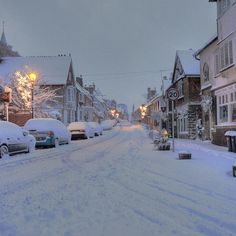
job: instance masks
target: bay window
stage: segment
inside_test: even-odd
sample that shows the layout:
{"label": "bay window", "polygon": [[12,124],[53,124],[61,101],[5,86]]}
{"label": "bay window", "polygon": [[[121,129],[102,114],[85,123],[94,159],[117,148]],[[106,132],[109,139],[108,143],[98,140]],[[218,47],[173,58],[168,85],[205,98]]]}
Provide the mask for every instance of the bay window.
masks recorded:
{"label": "bay window", "polygon": [[222,125],[227,125],[227,123],[230,124],[233,122],[236,122],[236,85],[233,85],[229,86],[216,92],[217,100],[217,120],[218,120],[217,124]]}

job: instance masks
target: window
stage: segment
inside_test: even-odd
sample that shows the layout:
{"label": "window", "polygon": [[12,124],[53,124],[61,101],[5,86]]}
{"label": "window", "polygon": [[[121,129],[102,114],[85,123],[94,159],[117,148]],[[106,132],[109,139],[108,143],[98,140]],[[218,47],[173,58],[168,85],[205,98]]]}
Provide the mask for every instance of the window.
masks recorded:
{"label": "window", "polygon": [[75,121],[75,112],[72,110],[68,110],[67,113],[67,122],[70,123],[74,121]]}
{"label": "window", "polygon": [[220,106],[219,123],[220,122],[221,123],[228,122],[228,105],[222,105],[224,106]]}
{"label": "window", "polygon": [[67,89],[67,101],[70,102],[74,101],[75,100],[74,97],[74,89],[75,88],[71,87]]}
{"label": "window", "polygon": [[[233,45],[232,40],[226,42],[221,46],[220,51],[220,70],[222,70],[229,66],[233,64]],[[219,60],[215,58],[215,64],[219,62],[216,61]],[[216,75],[218,71],[217,65],[216,68]]]}
{"label": "window", "polygon": [[232,104],[231,105],[231,118],[232,122],[236,122],[236,103]]}
{"label": "window", "polygon": [[184,95],[184,83],[182,79],[180,81],[179,79],[178,86],[179,97],[183,97]]}
{"label": "window", "polygon": [[229,42],[229,63],[232,64],[233,64],[233,44],[231,39]]}
{"label": "window", "polygon": [[236,94],[235,89],[236,91],[236,86],[232,86],[232,85],[218,91],[216,95],[217,97],[217,123],[226,125],[228,125],[223,123],[227,123],[231,124],[231,122],[236,122]]}
{"label": "window", "polygon": [[220,70],[219,65],[219,53],[218,51],[215,55],[215,75],[219,74]]}
{"label": "window", "polygon": [[209,67],[207,63],[204,63],[203,68],[203,72],[202,70],[204,81],[204,82],[209,81]]}
{"label": "window", "polygon": [[178,119],[178,125],[179,133],[184,133],[188,132],[188,118],[186,117],[182,117]]}

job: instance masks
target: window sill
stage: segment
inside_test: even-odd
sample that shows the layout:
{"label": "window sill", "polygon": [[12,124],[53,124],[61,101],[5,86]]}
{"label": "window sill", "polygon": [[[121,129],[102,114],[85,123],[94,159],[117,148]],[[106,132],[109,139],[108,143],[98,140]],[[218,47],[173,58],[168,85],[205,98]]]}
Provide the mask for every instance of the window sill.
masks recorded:
{"label": "window sill", "polygon": [[234,66],[236,64],[233,63],[221,69],[220,72],[221,73],[230,68]]}
{"label": "window sill", "polygon": [[236,122],[227,122],[223,123],[220,123],[215,126],[217,127],[221,127],[232,126],[236,126]]}

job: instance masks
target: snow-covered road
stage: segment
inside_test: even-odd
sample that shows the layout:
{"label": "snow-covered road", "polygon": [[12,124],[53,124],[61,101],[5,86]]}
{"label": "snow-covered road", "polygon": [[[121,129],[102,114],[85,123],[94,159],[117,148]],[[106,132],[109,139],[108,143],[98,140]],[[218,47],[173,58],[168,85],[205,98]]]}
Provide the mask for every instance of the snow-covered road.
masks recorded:
{"label": "snow-covered road", "polygon": [[[153,146],[145,131],[139,126],[124,125],[106,133],[100,137],[88,140],[74,142],[56,149],[37,150],[31,154],[15,156],[8,160],[0,160],[0,236],[13,235],[29,236],[33,235],[94,236],[121,236],[188,235],[236,235],[236,178],[232,177],[231,171],[232,165],[236,160],[236,154],[227,152],[225,148],[217,147],[210,144],[194,141],[178,140],[176,144],[176,152],[168,151],[153,151]],[[179,150],[187,150],[192,152],[193,160],[177,160]]]}

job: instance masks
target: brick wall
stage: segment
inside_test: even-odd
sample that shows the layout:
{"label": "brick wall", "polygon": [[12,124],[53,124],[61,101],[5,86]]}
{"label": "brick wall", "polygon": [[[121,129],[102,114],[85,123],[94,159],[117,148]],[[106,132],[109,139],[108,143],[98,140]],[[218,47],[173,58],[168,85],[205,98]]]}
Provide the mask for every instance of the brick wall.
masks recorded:
{"label": "brick wall", "polygon": [[30,114],[24,113],[15,113],[17,114],[10,113],[9,116],[9,121],[18,125],[22,127],[27,121],[27,120],[31,119],[31,114],[29,113]]}
{"label": "brick wall", "polygon": [[216,128],[216,132],[213,132],[212,134],[213,138],[212,143],[218,145],[223,146],[227,146],[226,137],[224,136],[225,132],[229,130],[236,131],[236,127],[234,126],[229,126],[225,127],[218,127]]}

